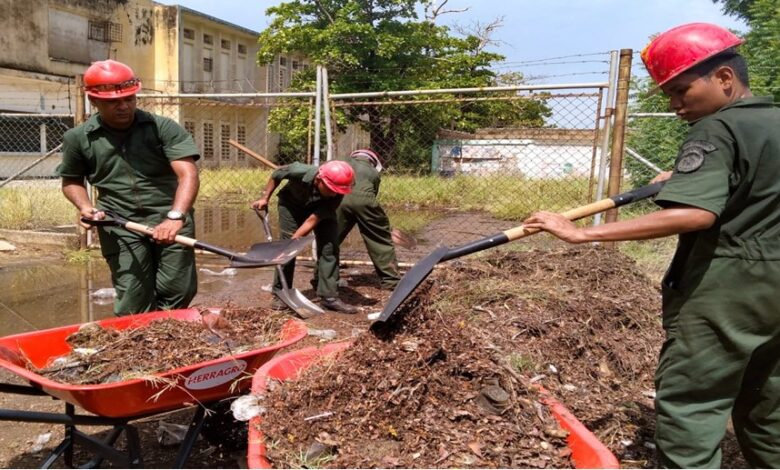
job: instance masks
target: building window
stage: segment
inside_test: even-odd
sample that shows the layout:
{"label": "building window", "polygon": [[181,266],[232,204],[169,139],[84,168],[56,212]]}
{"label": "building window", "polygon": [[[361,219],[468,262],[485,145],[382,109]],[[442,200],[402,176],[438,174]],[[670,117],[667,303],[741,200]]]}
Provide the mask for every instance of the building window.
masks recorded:
{"label": "building window", "polygon": [[214,157],[214,143],[213,128],[213,124],[207,122],[203,124],[203,150],[204,154],[203,156],[205,160],[212,160]]}
{"label": "building window", "polygon": [[209,45],[213,45],[213,36],[208,34],[203,33],[203,43]]}
{"label": "building window", "polygon": [[191,40],[195,41],[195,31],[192,29],[188,28],[184,28],[183,31],[183,35],[184,39]]}
{"label": "building window", "polygon": [[222,232],[226,232],[229,231],[230,227],[230,212],[226,209],[228,208],[221,208],[220,219],[220,227]]}
{"label": "building window", "polygon": [[221,127],[220,152],[222,161],[230,161],[230,154],[231,146],[229,145],[229,141],[231,132],[229,124],[222,124]]}
{"label": "building window", "polygon": [[213,59],[208,57],[204,57],[203,60],[203,70],[206,72],[212,72],[213,70]]}
{"label": "building window", "polygon": [[[237,142],[242,145],[246,145],[246,125],[237,125]],[[242,151],[238,151],[237,157],[238,161],[242,162],[246,160],[246,154]]]}
{"label": "building window", "polygon": [[184,123],[184,129],[192,136],[194,141],[196,138],[196,129],[195,124],[193,121],[185,120]]}
{"label": "building window", "polygon": [[280,91],[284,89],[285,87],[285,82],[286,68],[284,68],[280,67],[279,69],[278,86]]}
{"label": "building window", "polygon": [[239,54],[245,54],[247,53],[247,49],[246,45],[242,44],[238,44],[237,46],[237,50]]}
{"label": "building window", "polygon": [[287,61],[285,57],[281,57],[280,55],[279,60],[279,65],[282,67],[286,67]]}
{"label": "building window", "polygon": [[88,23],[88,39],[94,40],[102,42],[109,42],[108,29],[108,22],[102,21],[91,21],[91,19]]}
{"label": "building window", "polygon": [[226,50],[230,50],[231,48],[231,44],[230,40],[222,39],[221,42],[221,48]]}
{"label": "building window", "polygon": [[203,211],[203,216],[198,218],[200,218],[203,220],[203,233],[206,234],[210,233],[214,231],[213,216],[214,218],[214,209],[211,207],[206,207]]}

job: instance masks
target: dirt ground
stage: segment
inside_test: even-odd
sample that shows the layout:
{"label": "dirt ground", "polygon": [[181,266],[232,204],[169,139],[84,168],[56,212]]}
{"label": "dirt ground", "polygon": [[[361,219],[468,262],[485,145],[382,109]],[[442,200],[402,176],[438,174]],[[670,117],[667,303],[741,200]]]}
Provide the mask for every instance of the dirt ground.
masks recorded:
{"label": "dirt ground", "polygon": [[[659,321],[660,295],[654,285],[627,258],[605,250],[584,253],[538,236],[508,246],[512,251],[470,257],[448,263],[447,268],[435,269],[419,302],[433,311],[434,322],[422,328],[428,334],[466,324],[471,344],[478,350],[494,348],[495,356],[510,361],[520,376],[539,381],[552,392],[616,454],[624,468],[656,467],[652,449],[653,418],[652,405],[652,376],[662,335]],[[312,330],[336,330],[336,340],[355,337],[366,338],[371,323],[365,314],[379,311],[390,292],[379,289],[371,267],[349,265],[341,270],[347,285],[340,290],[343,299],[362,308],[358,315],[327,313],[306,321]],[[35,468],[64,437],[63,425],[0,421],[0,466],[7,468]],[[245,451],[240,449],[242,433],[229,436],[212,431],[212,439],[200,438],[185,466],[192,468],[233,468],[243,466]],[[176,459],[177,448],[160,446],[156,437],[160,421],[188,425],[194,410],[186,409],[137,421],[145,467],[170,468]],[[270,294],[257,286],[235,286],[228,290],[196,299],[197,305],[247,307],[270,304]],[[49,398],[0,393],[0,409],[63,412],[63,403]],[[62,256],[37,247],[22,247],[15,254],[0,254],[0,267],[33,259],[62,263]],[[725,444],[724,467],[739,468],[745,467],[731,435]],[[412,252],[405,253],[406,259],[430,252],[442,233],[430,232],[420,237],[421,244]],[[448,246],[466,243],[485,235],[453,231]],[[480,230],[492,233],[507,228],[507,223],[486,218]],[[0,368],[0,383],[21,383],[17,377]],[[434,466],[476,466],[481,460],[444,463],[444,459]],[[311,335],[294,347],[322,344],[325,340]],[[300,262],[296,280],[310,277],[310,266]],[[104,432],[104,428],[84,427],[79,429],[90,434]],[[473,216],[454,214],[453,220],[463,222],[465,216],[473,224]],[[316,297],[312,289],[300,289],[308,298]],[[399,461],[385,461],[378,466],[394,467]],[[429,337],[417,331],[416,339],[423,342]],[[363,375],[364,384],[373,380],[371,375]],[[225,428],[216,420],[212,430]],[[446,230],[441,222],[431,229]],[[375,367],[373,373],[381,375],[383,370]]]}

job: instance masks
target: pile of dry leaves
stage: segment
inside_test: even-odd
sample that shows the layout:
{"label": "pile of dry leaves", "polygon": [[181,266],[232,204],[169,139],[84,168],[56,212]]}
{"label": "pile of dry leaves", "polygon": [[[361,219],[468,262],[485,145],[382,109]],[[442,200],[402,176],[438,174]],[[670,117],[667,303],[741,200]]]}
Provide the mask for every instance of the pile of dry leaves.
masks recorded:
{"label": "pile of dry leaves", "polygon": [[88,323],[66,339],[72,350],[68,355],[57,358],[49,365],[42,369],[31,368],[36,372],[53,380],[73,384],[93,384],[108,383],[149,376],[153,374],[268,346],[279,341],[282,326],[290,317],[263,309],[248,309],[226,308],[217,316],[204,311],[204,321],[188,321],[169,318],[157,320],[141,327],[121,330],[104,328],[96,323]]}

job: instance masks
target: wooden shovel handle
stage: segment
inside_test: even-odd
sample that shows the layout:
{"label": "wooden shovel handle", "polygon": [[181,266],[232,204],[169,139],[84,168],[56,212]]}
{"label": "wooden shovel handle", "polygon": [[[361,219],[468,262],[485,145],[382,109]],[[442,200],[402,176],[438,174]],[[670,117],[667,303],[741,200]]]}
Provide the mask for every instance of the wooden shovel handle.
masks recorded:
{"label": "wooden shovel handle", "polygon": [[230,139],[229,144],[259,161],[267,166],[272,169],[276,170],[279,166],[270,161],[263,157],[259,154],[253,151],[247,147],[239,143],[234,140]]}
{"label": "wooden shovel handle", "polygon": [[[124,223],[124,227],[130,230],[150,236],[154,235],[153,234],[153,229],[149,226],[134,222],[128,221]],[[177,243],[191,247],[196,247],[197,240],[192,238],[180,235],[176,235],[175,240]]]}

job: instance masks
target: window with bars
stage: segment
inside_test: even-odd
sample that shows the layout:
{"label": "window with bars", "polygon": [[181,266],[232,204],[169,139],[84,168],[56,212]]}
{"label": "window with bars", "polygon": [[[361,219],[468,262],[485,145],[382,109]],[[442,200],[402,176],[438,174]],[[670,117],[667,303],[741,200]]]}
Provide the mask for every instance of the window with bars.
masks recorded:
{"label": "window with bars", "polygon": [[212,72],[213,70],[213,59],[209,57],[204,57],[203,60],[203,70],[206,72]]}
{"label": "window with bars", "polygon": [[222,208],[220,215],[220,227],[222,232],[227,232],[230,228],[230,212],[226,208]]}
{"label": "window with bars", "polygon": [[194,41],[195,37],[195,33],[194,29],[187,28],[183,28],[183,35],[184,39],[190,40]]}
{"label": "window with bars", "polygon": [[287,63],[287,59],[284,57],[280,56],[279,59],[279,65],[282,67],[286,67]]}
{"label": "window with bars", "polygon": [[104,21],[94,21],[90,20],[88,23],[88,39],[103,42],[109,42],[108,27],[108,22]]}
{"label": "window with bars", "polygon": [[238,53],[243,55],[247,53],[247,49],[246,45],[242,44],[238,44],[237,47],[237,49]]}
{"label": "window with bars", "polygon": [[229,141],[231,134],[230,124],[221,124],[220,147],[220,153],[222,161],[229,161],[231,156],[231,146],[229,145]]}
{"label": "window with bars", "polygon": [[[238,125],[237,128],[237,139],[236,137],[237,142],[243,145],[246,145],[246,125]],[[238,151],[237,157],[238,161],[242,162],[246,160],[246,154],[242,151]]]}
{"label": "window with bars", "polygon": [[222,39],[221,42],[221,48],[226,50],[230,50],[231,48],[231,42],[230,40]]}
{"label": "window with bars", "polygon": [[196,127],[194,121],[189,120],[185,120],[184,123],[184,129],[192,136],[195,141],[196,139]]}
{"label": "window with bars", "polygon": [[207,207],[203,209],[203,213],[202,217],[200,217],[203,221],[203,234],[207,234],[214,231],[213,216],[214,218],[214,209],[211,207]]}
{"label": "window with bars", "polygon": [[205,34],[204,32],[203,37],[203,43],[207,45],[213,45],[213,36],[209,34]]}
{"label": "window with bars", "polygon": [[214,143],[213,128],[213,124],[206,121],[203,125],[203,150],[204,154],[203,156],[205,160],[212,160],[214,157]]}

